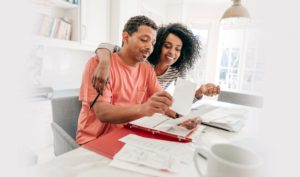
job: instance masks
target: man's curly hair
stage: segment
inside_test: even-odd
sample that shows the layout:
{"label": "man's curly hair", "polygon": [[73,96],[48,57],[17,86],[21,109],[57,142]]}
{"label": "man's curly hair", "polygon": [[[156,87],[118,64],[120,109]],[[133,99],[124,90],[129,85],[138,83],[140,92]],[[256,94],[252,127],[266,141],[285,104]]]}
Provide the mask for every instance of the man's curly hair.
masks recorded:
{"label": "man's curly hair", "polygon": [[158,28],[155,22],[149,18],[145,16],[141,15],[139,16],[135,16],[130,18],[127,22],[124,27],[123,32],[128,32],[129,35],[131,35],[135,32],[137,32],[139,27],[143,25],[148,26],[150,27],[156,31]]}
{"label": "man's curly hair", "polygon": [[157,33],[156,41],[153,52],[148,58],[148,61],[155,66],[159,63],[160,56],[162,49],[164,43],[168,35],[171,33],[175,35],[181,39],[183,44],[179,58],[172,66],[179,70],[181,72],[185,72],[189,70],[197,60],[200,56],[201,43],[200,42],[197,36],[194,35],[191,30],[190,30],[185,26],[179,23],[172,23],[165,26],[160,27]]}

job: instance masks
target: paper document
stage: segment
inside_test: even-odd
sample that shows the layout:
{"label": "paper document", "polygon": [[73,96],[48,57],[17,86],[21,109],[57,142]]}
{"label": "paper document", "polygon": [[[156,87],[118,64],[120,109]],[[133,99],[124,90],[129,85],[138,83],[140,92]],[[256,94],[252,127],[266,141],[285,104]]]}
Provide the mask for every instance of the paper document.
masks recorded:
{"label": "paper document", "polygon": [[131,171],[135,173],[138,173],[143,174],[149,176],[169,177],[182,177],[183,175],[179,173],[174,173],[174,172],[158,170],[153,168],[149,168],[149,167],[136,164],[120,160],[116,159],[113,159],[109,165],[116,168],[122,169],[127,171]]}
{"label": "paper document", "polygon": [[167,141],[153,139],[141,137],[136,135],[131,134],[124,137],[119,140],[127,144],[135,146],[141,149],[144,149],[170,155],[177,159],[178,160],[183,163],[188,163],[192,162],[193,152],[193,148],[191,143],[182,143]]}
{"label": "paper document", "polygon": [[248,111],[246,108],[237,106],[225,107],[219,107],[211,105],[207,104],[209,105],[202,105],[196,109],[192,110],[189,116],[200,116],[202,120],[203,123],[228,130],[229,131],[237,132],[238,131],[242,128],[247,118],[247,115]]}
{"label": "paper document", "polygon": [[196,87],[197,85],[194,83],[187,80],[181,79],[182,78],[177,78],[176,84],[173,96],[173,103],[171,109],[178,113],[182,115],[186,115],[190,112],[192,105],[195,93]]}
{"label": "paper document", "polygon": [[114,156],[114,160],[115,159],[121,160],[149,167],[160,170],[165,170],[175,172],[180,168],[180,164],[179,160],[168,154],[158,152],[154,151],[151,151],[133,146],[132,146],[125,144],[125,146]]}
{"label": "paper document", "polygon": [[194,130],[194,129],[191,130],[181,126],[179,124],[186,120],[187,120],[195,117],[183,117],[176,119],[171,118],[165,115],[159,114],[155,114],[152,116],[147,116],[130,122],[125,125],[125,127],[134,128],[147,131],[152,133],[170,137],[179,141],[183,140],[190,141],[189,135],[191,135]]}
{"label": "paper document", "polygon": [[142,137],[137,135],[131,134],[120,139],[118,139],[126,144],[119,153],[116,154],[114,158],[110,164],[111,166],[136,172],[152,176],[170,177],[181,176],[186,176],[187,172],[182,170],[182,169],[190,166],[193,167],[193,161],[194,145],[191,143],[182,143],[160,140]]}
{"label": "paper document", "polygon": [[171,95],[173,95],[175,88],[175,81],[173,80],[168,86],[165,90],[167,92]]}

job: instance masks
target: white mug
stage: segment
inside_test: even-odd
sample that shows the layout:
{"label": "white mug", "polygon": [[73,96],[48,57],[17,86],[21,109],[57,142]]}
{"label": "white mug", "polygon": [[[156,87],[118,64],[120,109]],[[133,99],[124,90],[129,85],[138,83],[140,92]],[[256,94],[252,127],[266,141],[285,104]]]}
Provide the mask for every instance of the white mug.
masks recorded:
{"label": "white mug", "polygon": [[[262,164],[262,159],[258,155],[247,148],[232,144],[227,144],[223,143],[221,144],[216,144],[212,145],[210,149],[207,149],[202,147],[195,150],[194,157],[194,163],[198,173],[202,177],[259,177]],[[205,174],[200,170],[198,161],[200,156],[207,160],[207,168]]]}

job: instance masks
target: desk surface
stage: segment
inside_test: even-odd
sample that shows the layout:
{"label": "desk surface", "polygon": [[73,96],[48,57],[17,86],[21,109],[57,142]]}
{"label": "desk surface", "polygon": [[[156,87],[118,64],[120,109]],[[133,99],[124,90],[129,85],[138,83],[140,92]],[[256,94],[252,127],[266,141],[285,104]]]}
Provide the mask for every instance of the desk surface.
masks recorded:
{"label": "desk surface", "polygon": [[[109,166],[111,159],[108,158],[81,147],[57,157],[50,161],[43,164],[38,165],[28,170],[29,176],[44,177],[52,176],[59,177],[92,177],[97,176],[106,177],[141,177],[148,176],[130,171],[124,170]],[[245,145],[250,145],[246,143],[248,142],[257,139],[258,133],[258,119],[257,119],[259,111],[254,108],[249,117],[244,128],[238,133],[234,133],[216,129],[214,128],[206,127],[204,131],[201,135],[199,141],[192,143],[196,146],[210,146],[218,142],[236,142],[242,144],[246,141]],[[191,163],[183,170],[188,173],[178,174],[178,176],[197,176],[193,163]],[[211,103],[215,103],[221,105],[228,105],[228,103],[222,103],[208,100],[210,101],[203,101],[199,104]]]}

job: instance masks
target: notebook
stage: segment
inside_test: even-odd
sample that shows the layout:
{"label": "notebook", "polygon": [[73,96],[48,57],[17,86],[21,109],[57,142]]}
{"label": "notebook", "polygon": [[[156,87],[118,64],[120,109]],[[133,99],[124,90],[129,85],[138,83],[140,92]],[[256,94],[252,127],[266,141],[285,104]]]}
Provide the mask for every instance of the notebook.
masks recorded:
{"label": "notebook", "polygon": [[176,119],[171,118],[167,116],[160,114],[155,114],[152,116],[142,117],[142,118],[132,121],[124,125],[126,128],[135,129],[148,132],[154,135],[164,136],[181,142],[190,142],[192,141],[191,137],[192,133],[197,129],[194,129],[190,130],[186,128],[179,125],[182,122],[188,119],[193,118],[191,117],[184,117]]}
{"label": "notebook", "polygon": [[142,131],[135,129],[121,128],[113,131],[98,138],[87,143],[81,146],[83,147],[90,150],[95,152],[112,159],[117,152],[124,146],[123,142],[118,140],[130,134],[138,135],[139,136],[143,137],[156,139],[170,141],[175,141],[176,139],[165,136],[161,136],[158,134],[152,134],[148,132],[144,131]]}

